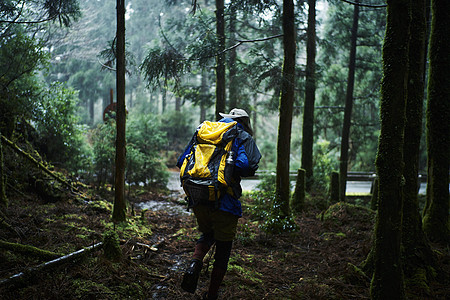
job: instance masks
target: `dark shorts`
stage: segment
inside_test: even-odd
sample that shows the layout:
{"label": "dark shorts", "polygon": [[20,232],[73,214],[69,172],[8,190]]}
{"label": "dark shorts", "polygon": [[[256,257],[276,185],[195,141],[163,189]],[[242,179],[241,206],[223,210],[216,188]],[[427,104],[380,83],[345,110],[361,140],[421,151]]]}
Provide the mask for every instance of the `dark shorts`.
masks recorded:
{"label": "dark shorts", "polygon": [[212,232],[214,232],[214,239],[220,241],[232,241],[236,234],[237,225],[239,217],[228,212],[226,212],[216,209],[212,209],[211,207],[204,205],[198,205],[193,208],[194,213],[196,217],[199,231],[205,234]]}

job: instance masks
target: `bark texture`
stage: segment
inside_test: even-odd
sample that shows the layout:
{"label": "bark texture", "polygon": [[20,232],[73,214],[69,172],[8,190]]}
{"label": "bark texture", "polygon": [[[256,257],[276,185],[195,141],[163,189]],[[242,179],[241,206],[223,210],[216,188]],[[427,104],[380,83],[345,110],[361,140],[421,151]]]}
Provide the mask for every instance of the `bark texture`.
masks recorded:
{"label": "bark texture", "polygon": [[432,20],[429,53],[429,73],[428,92],[427,115],[427,135],[428,165],[427,200],[424,212],[424,230],[429,239],[444,244],[449,244],[450,235],[449,212],[449,179],[450,147],[450,78],[449,74],[450,66],[450,2],[445,0],[432,0]]}
{"label": "bark texture", "polygon": [[284,58],[282,74],[282,83],[279,110],[279,121],[277,146],[276,189],[276,204],[280,209],[284,217],[289,215],[290,186],[289,175],[291,131],[292,123],[292,116],[294,97],[295,63],[296,50],[295,35],[295,26],[294,5],[293,0],[283,0],[283,34]]}
{"label": "bark texture", "polygon": [[373,256],[374,270],[370,290],[372,299],[405,299],[403,274],[402,270],[400,249],[401,241],[402,197],[403,193],[402,188],[404,184],[403,171],[403,150],[405,119],[409,34],[410,17],[409,13],[410,7],[408,0],[388,0],[387,5],[387,17],[386,30],[383,48],[383,77],[381,85],[381,103],[380,107],[381,128],[376,163],[376,167],[379,179],[379,194],[377,216],[375,230]]}

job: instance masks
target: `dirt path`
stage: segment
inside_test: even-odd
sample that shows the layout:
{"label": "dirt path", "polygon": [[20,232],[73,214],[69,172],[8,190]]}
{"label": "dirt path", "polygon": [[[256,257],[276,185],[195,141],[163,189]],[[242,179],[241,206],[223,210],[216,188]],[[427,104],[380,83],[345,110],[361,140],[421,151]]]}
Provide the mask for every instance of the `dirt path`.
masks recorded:
{"label": "dirt path", "polygon": [[[258,220],[247,205],[240,220],[227,274],[222,286],[220,299],[368,299],[369,280],[355,273],[352,266],[357,265],[365,259],[370,248],[370,239],[373,226],[372,219],[366,214],[339,209],[334,212],[331,221],[323,222],[317,216],[319,212],[310,212],[296,218],[297,232],[270,236],[260,229]],[[133,200],[135,217],[129,217],[129,225],[121,231],[123,259],[118,262],[112,262],[104,258],[102,250],[93,253],[81,261],[72,262],[59,269],[34,277],[24,285],[5,288],[0,287],[0,299],[198,299],[202,291],[206,290],[212,263],[211,256],[207,256],[195,296],[182,291],[180,285],[182,274],[192,254],[195,241],[199,235],[195,227],[194,217],[179,202],[183,195],[175,191],[171,195],[143,194]],[[17,232],[13,232],[1,227],[0,235],[5,241],[21,243],[65,254],[78,250],[101,240],[105,231],[112,229],[110,203],[69,198],[55,203],[47,202],[31,194],[20,194],[9,199],[11,204],[5,212],[9,223]],[[23,256],[18,253],[0,250],[0,279],[23,271],[44,261]],[[450,290],[445,286],[432,286],[433,297],[416,299],[444,299]],[[443,264],[448,270],[450,262],[448,258]],[[251,203],[251,199],[243,199],[243,203]],[[139,243],[152,246],[140,246]]]}

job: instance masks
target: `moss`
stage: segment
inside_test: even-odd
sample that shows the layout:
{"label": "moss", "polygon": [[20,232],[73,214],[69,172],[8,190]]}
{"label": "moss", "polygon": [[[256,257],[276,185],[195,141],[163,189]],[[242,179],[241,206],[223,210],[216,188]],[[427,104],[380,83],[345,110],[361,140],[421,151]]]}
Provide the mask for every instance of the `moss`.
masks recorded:
{"label": "moss", "polygon": [[122,256],[122,251],[119,244],[119,239],[118,234],[114,231],[110,230],[110,231],[105,232],[103,239],[103,243],[104,256],[109,260],[113,261],[117,261],[121,260]]}
{"label": "moss", "polygon": [[117,230],[121,233],[121,237],[127,239],[129,238],[142,237],[146,238],[152,235],[152,233],[151,226],[146,224],[142,224],[140,217],[128,217],[127,222],[123,222],[116,225]]}
{"label": "moss", "polygon": [[143,289],[139,284],[135,283],[130,283],[128,284],[124,283],[116,288],[117,292],[114,294],[118,294],[123,296],[119,298],[139,299],[143,299],[145,298],[144,294]]}
{"label": "moss", "polygon": [[346,236],[346,234],[342,232],[336,232],[338,233],[332,232],[326,232],[322,234],[322,236],[326,241],[331,240],[335,238],[345,238]]}
{"label": "moss", "polygon": [[229,272],[233,271],[237,273],[244,278],[251,281],[251,282],[256,284],[261,283],[263,282],[261,278],[262,278],[262,274],[253,270],[234,264],[230,264],[229,267]]}
{"label": "moss", "polygon": [[80,279],[76,279],[73,281],[74,293],[74,297],[77,299],[97,299],[100,295],[106,299],[115,299],[115,293],[103,284],[95,282],[90,280]]}
{"label": "moss", "polygon": [[95,201],[91,201],[87,203],[88,208],[94,211],[94,212],[105,213],[110,213],[112,210],[112,203],[109,202],[105,200],[99,200]]}
{"label": "moss", "polygon": [[16,253],[20,253],[27,256],[31,256],[39,258],[45,260],[50,259],[54,259],[59,257],[62,256],[61,254],[42,249],[37,248],[33,246],[15,243],[5,242],[7,241],[0,240],[0,248],[5,249],[7,249]]}
{"label": "moss", "polygon": [[412,277],[410,278],[405,279],[405,283],[407,287],[406,291],[407,290],[415,291],[415,293],[430,295],[431,290],[428,283],[429,281],[427,274],[427,270],[422,268],[418,268]]}
{"label": "moss", "polygon": [[330,206],[324,213],[319,216],[324,222],[328,222],[333,224],[339,226],[343,225],[347,223],[349,219],[355,219],[364,221],[365,220],[372,220],[375,216],[375,212],[372,210],[362,206],[351,204],[343,202],[339,202]]}
{"label": "moss", "polygon": [[347,267],[347,271],[344,277],[346,281],[352,284],[365,284],[370,283],[370,277],[365,273],[363,269],[348,262]]}

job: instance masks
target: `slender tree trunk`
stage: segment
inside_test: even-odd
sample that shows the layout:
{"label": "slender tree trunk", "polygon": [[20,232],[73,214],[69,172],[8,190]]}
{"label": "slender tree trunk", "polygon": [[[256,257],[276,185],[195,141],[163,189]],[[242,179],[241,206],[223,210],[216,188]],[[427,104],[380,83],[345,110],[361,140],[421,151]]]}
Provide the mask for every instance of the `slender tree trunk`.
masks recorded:
{"label": "slender tree trunk", "polygon": [[373,251],[373,261],[374,271],[370,289],[371,299],[405,299],[403,274],[402,270],[400,249],[401,241],[401,229],[403,192],[402,187],[404,183],[403,172],[403,150],[407,85],[409,32],[410,16],[409,18],[410,0],[388,0],[386,30],[383,48],[383,77],[381,85],[381,102],[380,109],[381,127],[376,162],[376,166],[379,179],[379,197]]}
{"label": "slender tree trunk", "polygon": [[166,86],[163,86],[162,101],[162,109],[161,113],[164,114],[166,110],[167,102],[167,90]]}
{"label": "slender tree trunk", "polygon": [[[346,98],[343,123],[341,144],[340,161],[339,181],[340,185],[340,201],[345,201],[346,188],[348,161],[349,140],[350,134],[351,120],[353,101],[353,95],[355,78],[356,58],[356,47],[359,18],[359,5],[354,5],[353,23],[352,27],[351,42],[348,73],[347,86]],[[357,4],[360,0],[356,0]]]}
{"label": "slender tree trunk", "polygon": [[201,90],[200,109],[200,122],[198,123],[201,123],[206,120],[206,103],[208,95],[207,96],[208,91],[208,87],[207,83],[208,77],[207,72],[203,70],[202,72],[201,83]]}
{"label": "slender tree trunk", "polygon": [[[257,133],[258,117],[257,110],[255,109],[251,112],[252,126],[253,133],[253,137],[256,142],[257,139]],[[253,108],[254,106],[256,109],[257,106],[258,101],[256,100],[258,99],[257,95],[254,95],[253,102]]]}
{"label": "slender tree trunk", "polygon": [[422,125],[424,90],[425,48],[427,32],[424,0],[417,0],[412,1],[411,28],[411,37],[409,49],[408,96],[406,110],[405,138],[403,148],[405,185],[403,189],[403,211],[402,228],[403,270],[406,278],[413,278],[423,270],[427,270],[429,266],[433,264],[433,254],[422,229],[422,220],[419,212],[418,191],[419,187],[418,176],[418,171]]}
{"label": "slender tree trunk", "polygon": [[289,174],[291,133],[294,95],[295,73],[295,58],[296,54],[295,31],[295,26],[294,5],[293,0],[283,0],[283,34],[284,58],[282,76],[282,83],[279,108],[279,122],[277,148],[276,187],[276,205],[281,209],[281,213],[288,217],[289,214],[290,187]]}
{"label": "slender tree trunk", "polygon": [[126,146],[126,140],[125,131],[126,125],[125,102],[125,4],[125,0],[117,0],[117,50],[116,48],[117,58],[116,84],[117,98],[116,129],[117,130],[116,143],[116,157],[115,180],[115,198],[112,216],[112,219],[116,222],[126,221],[125,183]]}
{"label": "slender tree trunk", "polygon": [[[6,178],[4,170],[4,166],[3,151],[1,139],[0,140],[0,209],[2,208],[6,208],[8,205],[8,200],[6,194]],[[0,137],[1,135],[1,130],[0,132]]]}
{"label": "slender tree trunk", "polygon": [[305,101],[303,117],[302,144],[301,168],[305,170],[306,174],[306,191],[310,191],[313,183],[313,154],[314,116],[315,94],[316,85],[315,76],[316,36],[316,0],[308,0],[309,11],[308,12],[307,48],[306,76],[305,97]]}
{"label": "slender tree trunk", "polygon": [[449,201],[449,175],[450,153],[450,80],[449,72],[450,68],[450,19],[449,15],[450,9],[450,2],[447,0],[432,0],[432,20],[429,53],[429,70],[427,116],[427,139],[428,161],[427,194],[427,199],[424,214],[424,230],[429,239],[444,244],[450,244]]}
{"label": "slender tree trunk", "polygon": [[217,37],[219,41],[219,53],[216,59],[216,110],[215,114],[217,120],[221,119],[220,112],[225,112],[226,99],[225,92],[225,52],[224,54],[225,46],[225,32],[224,9],[224,0],[216,0],[216,22]]}
{"label": "slender tree trunk", "polygon": [[176,112],[180,112],[181,110],[181,97],[177,96],[176,95],[175,102],[175,110]]}
{"label": "slender tree trunk", "polygon": [[90,124],[94,125],[94,109],[95,99],[91,98],[87,101],[89,101],[89,118]]}
{"label": "slender tree trunk", "polygon": [[[238,87],[239,87],[236,76],[237,72],[236,64],[237,58],[236,48],[229,51],[229,84],[229,104],[228,106],[230,110],[239,106],[240,104],[238,100],[239,98],[239,92]],[[231,8],[229,25],[230,43],[235,43],[236,27],[236,9],[234,5],[232,5]]]}

